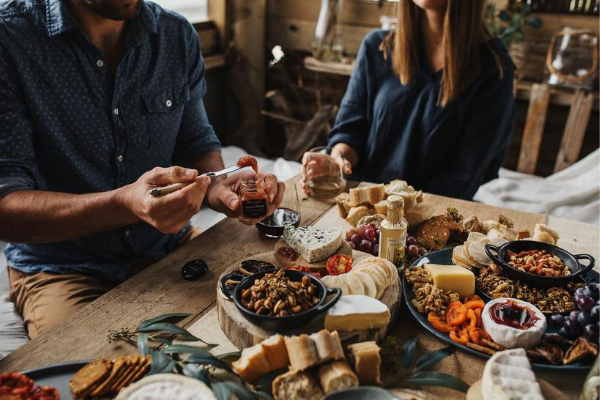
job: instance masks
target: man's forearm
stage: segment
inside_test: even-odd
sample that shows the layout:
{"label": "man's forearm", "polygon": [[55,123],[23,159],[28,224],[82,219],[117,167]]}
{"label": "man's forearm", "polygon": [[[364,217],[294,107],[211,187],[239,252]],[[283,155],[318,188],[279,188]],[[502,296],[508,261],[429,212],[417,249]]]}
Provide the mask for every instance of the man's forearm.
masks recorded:
{"label": "man's forearm", "polygon": [[13,192],[0,200],[0,239],[12,242],[35,243],[62,241],[76,239],[137,222],[138,218],[124,207],[119,198],[119,190],[105,192],[80,195],[32,190],[22,190]]}

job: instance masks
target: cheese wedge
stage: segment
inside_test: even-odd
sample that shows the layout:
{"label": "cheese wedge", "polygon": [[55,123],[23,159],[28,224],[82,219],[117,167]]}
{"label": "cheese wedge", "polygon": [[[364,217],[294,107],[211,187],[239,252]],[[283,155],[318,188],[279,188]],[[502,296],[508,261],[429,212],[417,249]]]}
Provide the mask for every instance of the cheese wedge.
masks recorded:
{"label": "cheese wedge", "polygon": [[371,297],[363,295],[348,295],[341,298],[327,313],[325,317],[325,329],[332,331],[334,330],[343,331],[351,331],[386,327],[389,323],[391,315],[387,306],[381,302]]}
{"label": "cheese wedge", "polygon": [[313,226],[296,228],[288,225],[284,228],[283,240],[304,258],[307,262],[311,263],[320,261],[326,259],[332,255],[338,250],[342,243],[342,229],[334,227],[317,227]]}
{"label": "cheese wedge", "polygon": [[180,375],[170,374],[155,374],[157,375],[148,376],[121,391],[117,397],[117,400],[162,400],[166,399],[175,400],[216,400],[214,393],[208,386],[199,380]]}
{"label": "cheese wedge", "polygon": [[532,370],[524,349],[520,348],[495,353],[486,363],[482,379],[482,392],[484,400],[515,400],[519,399],[538,400],[544,400],[540,387]]}
{"label": "cheese wedge", "polygon": [[474,273],[458,265],[449,265],[425,264],[424,268],[429,274],[433,282],[438,288],[456,293],[462,298],[473,295],[475,291],[475,278]]}

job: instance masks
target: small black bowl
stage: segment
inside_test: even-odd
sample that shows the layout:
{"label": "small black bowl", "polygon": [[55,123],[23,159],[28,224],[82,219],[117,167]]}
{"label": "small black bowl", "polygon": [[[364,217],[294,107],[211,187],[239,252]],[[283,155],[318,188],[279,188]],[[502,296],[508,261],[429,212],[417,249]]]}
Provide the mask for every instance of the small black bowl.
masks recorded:
{"label": "small black bowl", "polygon": [[[285,276],[293,281],[301,281],[304,276],[309,276],[317,291],[317,295],[320,299],[318,303],[308,310],[292,315],[281,317],[269,316],[258,314],[245,308],[241,303],[241,294],[243,290],[251,287],[256,279],[261,279],[265,274],[275,272],[273,271],[264,271],[245,277],[241,275],[233,273],[224,275],[220,280],[219,285],[223,294],[233,301],[236,307],[239,311],[247,320],[263,329],[278,333],[290,331],[301,327],[307,324],[318,315],[326,311],[330,308],[340,299],[342,292],[340,288],[329,288],[325,285],[317,278],[309,273],[293,270],[284,270]],[[223,285],[226,280],[234,277],[243,278],[230,295]],[[329,301],[326,300],[329,295],[334,295],[335,297]]]}
{"label": "small black bowl", "polygon": [[[583,254],[573,255],[565,250],[549,244],[530,240],[520,240],[508,242],[499,247],[488,244],[485,247],[486,254],[498,265],[503,269],[503,273],[508,277],[528,284],[535,287],[546,289],[552,287],[562,287],[593,268],[595,264],[595,260],[590,254]],[[522,251],[539,250],[545,250],[549,252],[554,252],[571,271],[570,275],[559,277],[548,277],[531,274],[514,268],[509,265],[508,249],[516,254]],[[579,263],[580,259],[588,260],[589,264],[585,266]]]}

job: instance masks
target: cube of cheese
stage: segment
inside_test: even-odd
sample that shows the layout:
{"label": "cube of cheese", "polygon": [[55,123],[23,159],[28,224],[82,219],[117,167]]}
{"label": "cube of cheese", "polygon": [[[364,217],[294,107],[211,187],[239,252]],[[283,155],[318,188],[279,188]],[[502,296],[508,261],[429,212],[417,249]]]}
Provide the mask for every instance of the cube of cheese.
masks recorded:
{"label": "cube of cheese", "polygon": [[437,287],[441,289],[457,293],[462,298],[473,295],[475,291],[475,276],[472,272],[458,265],[449,265],[425,264],[425,269],[428,273]]}

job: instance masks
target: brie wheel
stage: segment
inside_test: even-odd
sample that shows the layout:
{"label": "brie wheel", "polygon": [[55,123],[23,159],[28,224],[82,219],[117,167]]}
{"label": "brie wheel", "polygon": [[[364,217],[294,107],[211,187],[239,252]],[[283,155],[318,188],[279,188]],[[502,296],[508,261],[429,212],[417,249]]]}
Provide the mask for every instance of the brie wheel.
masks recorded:
{"label": "brie wheel", "polygon": [[[516,348],[520,347],[528,349],[540,343],[542,337],[546,330],[547,326],[546,318],[540,310],[532,304],[524,301],[510,298],[498,298],[487,303],[482,313],[482,323],[484,330],[488,332],[493,341],[507,348]],[[533,326],[526,329],[520,329],[495,322],[491,316],[490,308],[495,304],[501,303],[505,303],[511,301],[534,312],[535,315],[538,319]]]}
{"label": "brie wheel", "polygon": [[516,400],[520,399],[537,400],[544,400],[540,387],[532,370],[524,349],[520,348],[495,353],[487,362],[484,369],[481,385],[482,392],[484,400]]}
{"label": "brie wheel", "polygon": [[212,390],[202,382],[198,380],[180,375],[170,374],[157,374],[144,378],[138,382],[133,384],[120,392],[115,400],[163,400],[167,399],[172,400],[217,400]]}

